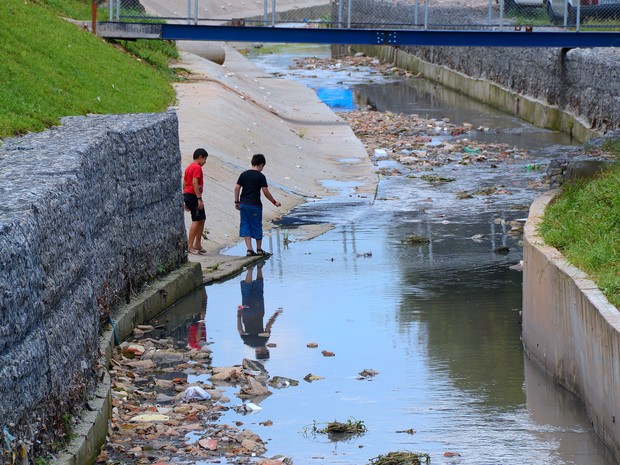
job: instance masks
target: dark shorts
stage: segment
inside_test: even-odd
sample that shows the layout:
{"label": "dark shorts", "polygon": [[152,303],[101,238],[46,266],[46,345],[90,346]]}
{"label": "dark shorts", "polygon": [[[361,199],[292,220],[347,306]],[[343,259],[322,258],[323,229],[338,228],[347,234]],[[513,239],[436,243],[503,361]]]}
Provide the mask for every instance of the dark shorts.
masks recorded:
{"label": "dark shorts", "polygon": [[191,216],[192,221],[201,221],[206,220],[206,213],[204,209],[198,209],[198,197],[194,194],[184,193],[184,200],[185,206],[190,210]]}

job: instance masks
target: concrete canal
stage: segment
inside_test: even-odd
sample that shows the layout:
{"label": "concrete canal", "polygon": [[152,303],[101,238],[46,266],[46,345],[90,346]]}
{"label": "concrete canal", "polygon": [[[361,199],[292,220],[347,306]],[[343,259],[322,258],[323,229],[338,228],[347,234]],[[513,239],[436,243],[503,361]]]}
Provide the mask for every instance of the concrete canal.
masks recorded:
{"label": "concrete canal", "polygon": [[[252,267],[227,282],[211,285],[184,300],[155,322],[179,340],[188,339],[190,323],[204,317],[213,366],[239,365],[244,358],[261,361],[272,378],[278,376],[289,381],[271,389],[271,396],[250,400],[262,409],[245,415],[231,408],[219,419],[220,424],[240,422],[266,440],[268,456],[279,454],[291,457],[295,464],[365,464],[381,454],[405,450],[430,454],[432,464],[506,465],[510,464],[581,465],[611,465],[616,463],[593,431],[580,403],[548,379],[524,356],[520,338],[521,272],[513,268],[521,259],[519,226],[527,215],[528,204],[547,187],[540,183],[542,172],[529,167],[544,164],[572,143],[564,135],[542,130],[422,80],[372,74],[370,69],[323,69],[298,65],[289,70],[293,58],[305,55],[329,58],[329,48],[300,47],[273,54],[257,54],[252,59],[268,71],[305,82],[338,112],[368,105],[379,111],[410,113],[480,129],[454,136],[447,132],[431,137],[430,145],[466,138],[471,151],[485,144],[505,144],[513,148],[500,161],[468,164],[458,157],[428,170],[377,154],[375,162],[382,175],[375,199],[356,195],[355,185],[328,181],[326,186],[339,192],[336,196],[311,201],[285,216],[263,243],[274,254],[260,267]],[[329,422],[362,421],[368,431],[355,437],[333,438],[316,431]],[[255,292],[252,313],[238,310],[249,287]],[[334,225],[313,239],[305,238],[308,225]],[[234,386],[226,389],[232,407],[242,403]],[[254,339],[244,334],[252,321],[262,327]],[[421,176],[429,172],[452,182],[434,182]],[[225,253],[244,254],[240,244]],[[458,192],[478,192],[470,197],[457,196]]]}

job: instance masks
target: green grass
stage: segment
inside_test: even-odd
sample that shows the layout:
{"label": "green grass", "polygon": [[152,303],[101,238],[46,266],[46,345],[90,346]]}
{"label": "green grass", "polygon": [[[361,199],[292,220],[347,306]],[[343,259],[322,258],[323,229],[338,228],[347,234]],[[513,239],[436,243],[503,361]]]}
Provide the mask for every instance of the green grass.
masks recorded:
{"label": "green grass", "polygon": [[612,304],[620,309],[620,162],[616,162],[611,168],[592,180],[579,180],[573,181],[564,186],[562,192],[546,209],[544,220],[540,227],[539,231],[547,243],[559,249],[570,262],[588,274]]}
{"label": "green grass", "polygon": [[171,83],[173,76],[167,65],[170,58],[176,57],[176,49],[170,44],[160,41],[132,41],[129,53],[119,46],[127,43],[111,44],[64,20],[60,16],[82,19],[90,18],[90,1],[80,0],[1,0],[0,5],[0,86],[0,139],[33,131],[40,131],[59,123],[60,117],[92,113],[105,114],[138,113],[163,111],[174,102],[175,96]]}

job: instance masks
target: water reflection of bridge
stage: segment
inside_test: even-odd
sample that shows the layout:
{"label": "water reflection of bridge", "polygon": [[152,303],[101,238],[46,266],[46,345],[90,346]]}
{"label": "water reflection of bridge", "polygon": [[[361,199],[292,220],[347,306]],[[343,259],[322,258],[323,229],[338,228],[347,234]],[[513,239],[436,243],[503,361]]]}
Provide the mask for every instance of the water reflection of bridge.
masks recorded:
{"label": "water reflection of bridge", "polygon": [[[239,9],[237,4],[216,12],[208,0],[175,0],[168,0],[159,5],[164,0],[142,0],[146,10],[121,7],[121,0],[109,0],[109,21],[97,23],[97,33],[105,38],[256,42],[388,45],[503,47],[615,47],[620,45],[620,20],[611,16],[581,18],[579,9],[558,26],[557,16],[554,23],[546,14],[542,0],[540,8],[516,9],[506,10],[505,5],[514,4],[514,0],[471,0],[476,6],[442,6],[439,0],[332,0],[326,5],[324,0],[279,0],[263,0]],[[123,0],[124,4],[132,5],[130,0]]]}

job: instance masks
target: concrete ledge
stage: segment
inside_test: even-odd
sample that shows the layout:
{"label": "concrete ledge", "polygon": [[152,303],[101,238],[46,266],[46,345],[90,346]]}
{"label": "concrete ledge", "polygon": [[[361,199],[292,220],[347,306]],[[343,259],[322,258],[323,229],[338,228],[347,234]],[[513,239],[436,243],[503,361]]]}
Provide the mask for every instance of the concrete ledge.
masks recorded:
{"label": "concrete ledge", "polygon": [[88,410],[84,411],[80,422],[74,429],[75,439],[73,439],[65,451],[60,454],[54,463],[65,465],[84,465],[94,463],[101,447],[105,443],[108,431],[108,423],[112,414],[111,391],[111,383],[109,375],[106,370],[103,379],[98,386],[94,397],[88,404]]}
{"label": "concrete ledge", "polygon": [[537,232],[547,206],[558,192],[550,191],[537,199],[532,205],[524,230],[523,301],[523,320],[522,337],[525,350],[529,357],[558,383],[571,391],[583,402],[594,429],[615,456],[616,460],[620,459],[620,313],[616,307],[610,304],[599,289],[583,271],[571,265],[558,250],[546,244]]}
{"label": "concrete ledge", "polygon": [[102,378],[93,399],[88,402],[87,407],[82,413],[79,424],[73,429],[76,436],[53,463],[59,465],[88,465],[93,463],[106,440],[108,429],[108,424],[112,414],[110,377],[107,370],[115,345],[115,338],[121,341],[129,335],[135,326],[146,322],[203,284],[202,270],[198,263],[188,263],[168,275],[154,282],[146,289],[133,298],[131,302],[115,312],[115,326],[104,332],[100,339],[100,345],[102,357],[101,364],[105,367],[102,371]]}

